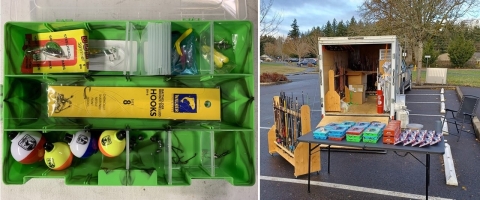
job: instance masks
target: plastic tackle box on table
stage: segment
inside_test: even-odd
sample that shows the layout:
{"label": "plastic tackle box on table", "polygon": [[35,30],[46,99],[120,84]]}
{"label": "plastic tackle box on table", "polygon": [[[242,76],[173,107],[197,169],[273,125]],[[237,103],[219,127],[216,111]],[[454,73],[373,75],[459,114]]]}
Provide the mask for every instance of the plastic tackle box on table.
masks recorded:
{"label": "plastic tackle box on table", "polygon": [[373,123],[368,127],[373,127],[378,128],[382,131],[383,131],[386,125],[387,124],[381,123]]}
{"label": "plastic tackle box on table", "polygon": [[361,142],[363,137],[363,135],[362,134],[358,135],[350,134],[346,134],[346,141],[349,142]]}
{"label": "plastic tackle box on table", "polygon": [[326,127],[318,127],[318,128],[314,130],[313,135],[313,136],[315,139],[319,139],[324,140],[328,138],[328,134],[330,132],[324,128]]}
{"label": "plastic tackle box on table", "polygon": [[363,132],[365,128],[363,127],[354,126],[350,128],[346,131],[347,134],[354,135],[359,135],[363,133],[361,132]]}
{"label": "plastic tackle box on table", "polygon": [[338,126],[336,127],[327,131],[329,131],[329,137],[339,137],[337,138],[343,137],[345,136],[347,129],[347,127]]}
{"label": "plastic tackle box on table", "polygon": [[[15,18],[4,26],[3,137],[3,180],[5,184],[23,184],[32,178],[64,178],[67,185],[117,186],[124,185],[162,186],[173,185],[189,185],[192,179],[224,179],[234,185],[251,185],[255,184],[254,95],[253,24],[243,20],[247,17],[245,0],[233,0],[220,2],[204,1],[128,1],[103,3],[98,6],[98,1],[60,1],[34,0],[29,8],[31,21],[16,22]],[[97,107],[100,112],[107,107],[108,99],[105,94],[87,95],[98,87],[121,87],[126,89],[120,96],[137,94],[126,91],[132,88],[158,88],[144,91],[151,101],[135,101],[131,99],[116,99],[118,105],[133,106],[148,102],[147,107],[140,107],[150,116],[161,116],[160,110],[170,110],[174,112],[195,113],[201,109],[219,106],[219,120],[204,120],[200,117],[186,119],[176,116],[155,119],[135,118],[115,118],[115,111],[103,118],[78,116],[60,117],[54,115],[78,105],[80,99],[90,106]],[[86,34],[77,37],[53,38],[45,40],[27,34],[50,33],[77,29],[85,30]],[[79,158],[80,154],[71,150],[75,156],[65,157],[54,157],[56,151],[70,152],[66,146],[76,143],[88,146],[84,153],[87,158]],[[47,90],[51,87],[71,86],[84,87],[84,92],[48,95]],[[34,160],[28,153],[42,147],[46,140],[47,157],[32,164],[21,164],[25,159]],[[194,96],[202,94],[200,88],[219,89],[219,99],[201,101]],[[197,88],[188,94],[183,93],[168,97],[159,88]],[[65,70],[74,59],[88,61],[74,72]],[[54,62],[61,65],[56,72],[34,71],[42,66],[47,70],[52,68]],[[11,148],[24,149],[21,155],[11,155]],[[89,143],[98,144],[94,149]],[[47,99],[55,102],[50,105]],[[78,132],[91,134],[86,136]],[[88,150],[97,151],[91,154]]]}
{"label": "plastic tackle box on table", "polygon": [[353,121],[345,121],[341,123],[341,125],[345,125],[350,126],[350,127],[355,125],[357,123]]}
{"label": "plastic tackle box on table", "polygon": [[370,122],[357,122],[359,123],[355,124],[355,126],[367,128],[369,125],[370,127]]}
{"label": "plastic tackle box on table", "polygon": [[326,127],[323,127],[327,130],[331,130],[334,129],[338,126],[342,124],[340,123],[330,123],[324,126]]}
{"label": "plastic tackle box on table", "polygon": [[363,132],[363,141],[367,143],[376,143],[378,140],[382,135],[382,133],[380,129],[375,127],[367,127]]}
{"label": "plastic tackle box on table", "polygon": [[381,136],[382,134],[379,128],[372,127],[368,127],[370,128],[366,128],[363,132],[363,135],[366,136]]}

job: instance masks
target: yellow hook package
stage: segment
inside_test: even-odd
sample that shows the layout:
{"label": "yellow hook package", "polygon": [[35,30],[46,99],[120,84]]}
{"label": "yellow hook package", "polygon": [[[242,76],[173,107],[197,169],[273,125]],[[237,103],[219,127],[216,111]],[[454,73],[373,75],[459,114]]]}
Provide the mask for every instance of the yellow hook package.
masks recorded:
{"label": "yellow hook package", "polygon": [[49,117],[81,117],[104,118],[135,118],[158,119],[189,120],[221,120],[221,108],[220,89],[216,88],[173,88],[127,87],[102,87],[80,86],[48,86],[48,113]]}

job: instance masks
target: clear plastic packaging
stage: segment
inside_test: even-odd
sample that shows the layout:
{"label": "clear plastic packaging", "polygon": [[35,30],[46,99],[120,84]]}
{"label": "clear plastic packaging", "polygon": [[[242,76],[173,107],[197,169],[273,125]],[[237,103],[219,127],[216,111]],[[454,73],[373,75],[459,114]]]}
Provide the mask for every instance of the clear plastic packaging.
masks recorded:
{"label": "clear plastic packaging", "polygon": [[238,35],[234,34],[231,38],[222,38],[217,35],[212,43],[214,47],[212,51],[211,46],[203,43],[202,49],[202,53],[204,58],[208,60],[209,59],[208,54],[209,56],[213,50],[213,57],[214,69],[215,73],[219,74],[223,74],[230,73],[236,67],[235,60],[235,53],[234,53],[236,45]]}
{"label": "clear plastic packaging", "polygon": [[172,46],[171,50],[172,58],[171,64],[172,62],[171,75],[194,75],[198,74],[198,70],[196,60],[197,53],[197,49],[195,48],[195,44],[198,38],[195,34],[192,29],[187,29],[185,32],[181,33],[178,31],[172,31]]}
{"label": "clear plastic packaging", "polygon": [[171,28],[171,22],[148,22],[143,31],[142,38],[143,43],[144,47],[143,49],[144,61],[144,75],[171,75],[172,73],[170,67],[170,56],[171,52],[169,50],[170,42],[171,38],[170,34]]}
{"label": "clear plastic packaging", "polygon": [[401,133],[400,134],[399,136],[395,137],[395,140],[394,145],[396,145],[402,143],[407,140],[407,138],[411,132],[412,131],[408,129],[406,130]]}
{"label": "clear plastic packaging", "polygon": [[410,133],[407,137],[405,141],[404,139],[403,145],[406,146],[412,144],[414,141],[415,143],[415,140],[417,136],[419,133],[419,131],[417,130],[415,130],[411,132]]}
{"label": "clear plastic packaging", "polygon": [[432,141],[433,141],[434,133],[430,131],[429,130],[428,134],[426,134],[424,141],[418,146],[420,147],[427,146],[431,145]]}
{"label": "clear plastic packaging", "polygon": [[[126,46],[128,45],[125,41],[121,40],[89,40],[89,71],[123,71],[127,68],[128,64],[126,59],[127,55]],[[130,72],[135,73],[136,71],[137,53],[133,53],[128,55],[133,60]],[[133,49],[137,49],[137,41],[131,41]]]}
{"label": "clear plastic packaging", "polygon": [[441,133],[437,133],[439,132],[435,133],[433,130],[434,134],[434,137],[433,135],[432,142],[429,144],[432,145],[439,143],[443,138],[443,134]]}
{"label": "clear plastic packaging", "polygon": [[105,1],[100,4],[95,0],[74,1],[68,0],[62,1],[40,0],[19,0],[30,2],[31,8],[23,8],[16,5],[22,5],[16,1],[11,1],[11,13],[17,13],[8,17],[15,18],[11,20],[24,20],[17,18],[26,17],[31,20],[41,21],[65,19],[69,19],[77,21],[82,20],[114,19],[119,20],[148,19],[180,20],[183,19],[199,19],[210,20],[214,19],[239,20],[244,20],[248,16],[246,0],[178,0],[174,1],[168,0],[157,0],[131,1]]}
{"label": "clear plastic packaging", "polygon": [[419,132],[416,137],[414,143],[413,141],[412,146],[416,146],[424,142],[426,135],[427,137],[427,131],[425,130],[423,130]]}

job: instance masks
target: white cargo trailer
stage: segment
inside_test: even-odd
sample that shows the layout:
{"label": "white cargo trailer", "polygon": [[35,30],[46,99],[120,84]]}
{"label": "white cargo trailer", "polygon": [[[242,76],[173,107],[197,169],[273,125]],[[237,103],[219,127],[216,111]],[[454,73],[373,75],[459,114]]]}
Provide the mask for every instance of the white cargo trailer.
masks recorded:
{"label": "white cargo trailer", "polygon": [[[399,92],[401,81],[399,77],[402,62],[401,57],[401,48],[396,36],[359,36],[355,37],[320,37],[318,42],[319,46],[319,76],[322,119],[319,126],[325,125],[331,122],[339,122],[347,120],[358,121],[378,121],[386,123],[395,116],[395,107],[396,97]],[[378,90],[384,95],[383,99],[377,97]],[[378,110],[379,98],[381,103],[384,109]]]}

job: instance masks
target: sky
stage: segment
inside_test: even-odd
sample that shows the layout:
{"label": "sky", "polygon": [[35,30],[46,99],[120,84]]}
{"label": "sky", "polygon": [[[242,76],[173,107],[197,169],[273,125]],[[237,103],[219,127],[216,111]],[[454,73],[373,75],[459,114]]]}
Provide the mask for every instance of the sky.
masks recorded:
{"label": "sky", "polygon": [[364,0],[275,0],[271,9],[270,14],[277,12],[282,13],[283,21],[279,28],[277,35],[281,35],[286,36],[291,29],[291,25],[294,19],[297,19],[297,24],[301,32],[305,32],[315,26],[323,26],[328,21],[332,22],[334,18],[339,22],[341,20],[345,21],[350,20],[353,15],[358,21],[360,18],[357,10]]}

